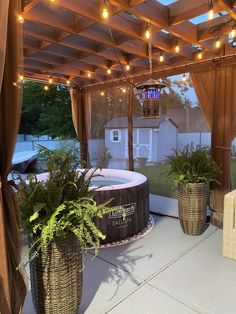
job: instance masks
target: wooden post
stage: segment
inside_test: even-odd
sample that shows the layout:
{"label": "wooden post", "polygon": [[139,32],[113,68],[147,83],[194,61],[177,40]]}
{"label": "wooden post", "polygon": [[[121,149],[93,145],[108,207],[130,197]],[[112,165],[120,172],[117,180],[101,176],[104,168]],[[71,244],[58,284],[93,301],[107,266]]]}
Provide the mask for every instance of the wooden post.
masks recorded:
{"label": "wooden post", "polygon": [[132,117],[133,113],[133,86],[134,85],[130,84],[129,95],[128,114],[128,153],[129,165],[129,169],[130,171],[134,171],[133,152],[133,121]]}
{"label": "wooden post", "polygon": [[6,243],[5,231],[4,216],[3,207],[2,190],[2,186],[1,177],[0,179],[0,313],[3,314],[11,314],[10,297],[10,290],[9,279],[8,264],[7,260]]}

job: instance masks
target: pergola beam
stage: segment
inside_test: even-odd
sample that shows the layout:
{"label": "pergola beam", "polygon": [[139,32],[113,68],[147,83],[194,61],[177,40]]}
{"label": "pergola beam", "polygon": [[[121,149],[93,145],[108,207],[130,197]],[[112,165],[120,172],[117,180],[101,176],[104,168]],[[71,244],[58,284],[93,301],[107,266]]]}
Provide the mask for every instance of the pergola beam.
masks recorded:
{"label": "pergola beam", "polygon": [[[191,23],[189,19],[207,12],[210,4],[205,0],[194,1],[180,0],[166,6],[155,0],[109,0],[110,6],[110,17],[107,21],[101,20],[99,12],[100,4],[95,0],[83,0],[79,1],[71,0],[59,0],[52,2],[45,0],[32,0],[26,7],[24,13],[25,23],[24,30],[25,38],[24,43],[26,64],[33,62],[34,66],[39,65],[38,60],[42,65],[42,71],[49,73],[48,64],[53,70],[62,71],[63,78],[69,70],[76,75],[76,70],[82,76],[88,75],[87,71],[92,73],[92,77],[87,80],[91,82],[93,78],[105,80],[116,79],[123,76],[120,62],[124,67],[128,62],[131,67],[130,75],[138,75],[147,71],[149,67],[148,45],[144,35],[145,26],[150,23],[152,30],[152,51],[153,69],[158,70],[164,67],[172,67],[181,63],[194,62],[199,47],[204,49],[204,59],[221,54],[221,50],[215,48],[214,39],[220,34],[223,42],[227,44],[227,38],[222,35],[230,31],[232,27],[232,18],[236,1],[222,0],[214,0],[214,6],[215,12],[221,12],[226,9],[231,13],[197,25]],[[160,52],[165,52],[163,64],[159,62]],[[180,47],[179,53],[175,52],[176,42]],[[106,73],[109,67],[113,71],[111,76]],[[59,60],[63,61],[59,65]]]}
{"label": "pergola beam", "polygon": [[234,1],[230,0],[216,0],[216,4],[222,8],[222,10],[224,10],[228,12],[231,17],[235,20],[236,20],[236,13],[233,8],[233,5]]}

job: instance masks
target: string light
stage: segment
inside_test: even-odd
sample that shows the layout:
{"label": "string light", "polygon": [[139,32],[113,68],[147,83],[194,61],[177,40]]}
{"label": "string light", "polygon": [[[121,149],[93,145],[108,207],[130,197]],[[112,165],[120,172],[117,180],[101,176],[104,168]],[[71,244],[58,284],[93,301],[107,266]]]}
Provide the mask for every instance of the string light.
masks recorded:
{"label": "string light", "polygon": [[66,82],[67,85],[70,85],[70,81],[69,78]]}
{"label": "string light", "polygon": [[150,25],[148,25],[145,30],[145,37],[148,41],[151,37],[151,29]]}
{"label": "string light", "polygon": [[91,77],[91,72],[88,72],[87,76],[90,77]]}
{"label": "string light", "polygon": [[107,74],[109,74],[110,75],[112,71],[111,70],[109,67],[107,70]]}
{"label": "string light", "polygon": [[186,82],[186,75],[184,73],[181,79],[182,84],[183,83]]}
{"label": "string light", "polygon": [[221,46],[221,43],[220,38],[217,38],[215,43],[215,47],[218,48],[222,47]]}
{"label": "string light", "polygon": [[45,85],[44,88],[45,91],[48,91],[49,89],[48,85]]}
{"label": "string light", "polygon": [[164,61],[164,57],[162,51],[160,54],[159,61],[162,62]]}
{"label": "string light", "polygon": [[101,91],[100,95],[103,96],[105,95],[105,92],[103,91]]}
{"label": "string light", "polygon": [[230,33],[230,36],[233,40],[235,38],[236,34],[236,22],[235,20],[232,28],[232,29]]}
{"label": "string light", "polygon": [[104,0],[101,7],[101,18],[105,20],[106,20],[108,19],[110,14],[108,5],[107,4],[105,0]]}
{"label": "string light", "polygon": [[22,81],[24,80],[24,76],[23,75],[19,75],[19,80]]}
{"label": "string light", "polygon": [[199,51],[197,55],[197,57],[200,61],[203,57],[203,55],[202,51]]}
{"label": "string light", "polygon": [[49,78],[49,84],[52,84],[53,82],[52,78]]}
{"label": "string light", "polygon": [[212,20],[214,16],[214,12],[213,1],[211,0],[210,2],[208,14],[208,20]]}
{"label": "string light", "polygon": [[127,63],[125,67],[126,71],[130,71],[130,65],[128,64]]}
{"label": "string light", "polygon": [[24,18],[22,14],[19,14],[18,17],[19,24],[20,22],[21,24],[24,23]]}
{"label": "string light", "polygon": [[122,92],[125,93],[126,93],[126,88],[122,88]]}
{"label": "string light", "polygon": [[180,49],[178,42],[177,42],[175,46],[175,52],[178,53],[179,53]]}

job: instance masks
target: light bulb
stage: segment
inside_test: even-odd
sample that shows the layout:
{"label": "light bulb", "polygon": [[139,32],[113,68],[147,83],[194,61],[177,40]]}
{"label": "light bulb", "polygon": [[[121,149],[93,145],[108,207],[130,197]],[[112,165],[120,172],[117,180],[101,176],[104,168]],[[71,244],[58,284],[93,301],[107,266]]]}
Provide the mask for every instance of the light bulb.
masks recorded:
{"label": "light bulb", "polygon": [[122,92],[125,93],[126,93],[126,88],[122,88]]}
{"label": "light bulb", "polygon": [[24,76],[23,75],[19,75],[19,80],[22,81],[24,80]]}
{"label": "light bulb", "polygon": [[150,28],[147,28],[145,32],[145,35],[146,39],[150,39],[151,35],[151,31]]}
{"label": "light bulb", "polygon": [[88,72],[87,76],[90,77],[91,77],[91,72]]}
{"label": "light bulb", "polygon": [[49,84],[52,84],[53,82],[52,78],[49,78]]}
{"label": "light bulb", "polygon": [[24,23],[24,19],[23,15],[19,14],[18,17],[19,24],[20,22],[21,24]]}
{"label": "light bulb", "polygon": [[103,96],[105,95],[104,91],[101,91],[100,95]]}
{"label": "light bulb", "polygon": [[210,9],[208,13],[208,20],[212,20],[214,16],[214,10],[212,9]]}
{"label": "light bulb", "polygon": [[103,3],[101,7],[101,11],[100,15],[101,13],[101,18],[105,20],[106,20],[108,19],[110,14],[109,12],[109,8],[107,4],[106,5],[106,1],[103,1]]}
{"label": "light bulb", "polygon": [[184,73],[181,79],[181,82],[184,82],[182,83],[186,82],[186,75]]}
{"label": "light bulb", "polygon": [[220,48],[221,44],[221,42],[219,38],[218,38],[215,43],[215,47],[218,48]]}
{"label": "light bulb", "polygon": [[234,24],[230,33],[230,36],[233,40],[235,38],[236,34],[236,22],[234,22]]}
{"label": "light bulb", "polygon": [[112,71],[111,71],[110,67],[108,70],[107,68],[107,74],[109,74],[110,75]]}
{"label": "light bulb", "polygon": [[130,69],[130,65],[128,63],[125,68],[126,68],[127,71],[131,70]]}
{"label": "light bulb", "polygon": [[48,91],[49,89],[48,85],[45,85],[44,88],[45,91]]}
{"label": "light bulb", "polygon": [[212,0],[211,0],[208,13],[208,20],[212,20],[214,16],[214,9]]}
{"label": "light bulb", "polygon": [[202,51],[199,51],[197,57],[200,61],[203,57],[203,55]]}
{"label": "light bulb", "polygon": [[67,80],[66,83],[68,85],[70,85],[70,80]]}
{"label": "light bulb", "polygon": [[180,49],[179,45],[180,44],[176,43],[175,50],[176,53],[179,53]]}
{"label": "light bulb", "polygon": [[159,61],[162,62],[164,61],[164,57],[162,53],[160,55]]}

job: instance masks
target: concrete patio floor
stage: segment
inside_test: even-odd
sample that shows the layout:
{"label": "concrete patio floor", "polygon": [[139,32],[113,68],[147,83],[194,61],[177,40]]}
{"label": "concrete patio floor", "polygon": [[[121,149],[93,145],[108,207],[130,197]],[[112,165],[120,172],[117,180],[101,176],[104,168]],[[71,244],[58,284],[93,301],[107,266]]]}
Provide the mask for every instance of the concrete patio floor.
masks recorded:
{"label": "concrete patio floor", "polygon": [[[181,230],[178,219],[153,215],[155,222],[153,230],[144,237],[131,243],[116,247],[101,249],[99,256],[87,264],[84,273],[84,285],[80,313],[93,314],[103,314],[107,313],[116,314],[154,314],[209,313],[230,314],[236,313],[236,261],[222,257],[222,231],[210,225],[201,236],[194,237],[185,235]],[[22,314],[34,314],[31,296],[29,291]]]}

